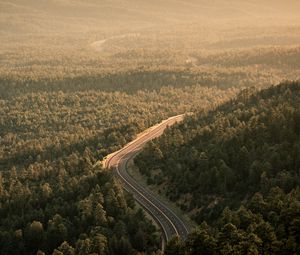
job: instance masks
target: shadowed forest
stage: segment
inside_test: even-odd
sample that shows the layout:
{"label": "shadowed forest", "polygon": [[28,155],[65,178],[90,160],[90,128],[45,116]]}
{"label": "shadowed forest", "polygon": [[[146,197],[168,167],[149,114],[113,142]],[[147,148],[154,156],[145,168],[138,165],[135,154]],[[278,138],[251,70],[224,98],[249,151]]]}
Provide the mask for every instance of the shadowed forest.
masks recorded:
{"label": "shadowed forest", "polygon": [[138,133],[171,116],[188,113],[183,122],[167,129],[161,137],[147,144],[144,150],[133,160],[148,183],[172,201],[198,225],[185,242],[175,237],[166,246],[165,254],[300,254],[300,204],[299,200],[300,150],[300,83],[300,5],[299,1],[255,0],[244,2],[233,0],[222,1],[182,0],[150,1],[124,0],[103,1],[89,0],[0,0],[0,254],[48,254],[59,255],[116,254],[161,254],[161,232],[148,215],[121,186],[113,171],[102,168],[97,162],[134,139]]}

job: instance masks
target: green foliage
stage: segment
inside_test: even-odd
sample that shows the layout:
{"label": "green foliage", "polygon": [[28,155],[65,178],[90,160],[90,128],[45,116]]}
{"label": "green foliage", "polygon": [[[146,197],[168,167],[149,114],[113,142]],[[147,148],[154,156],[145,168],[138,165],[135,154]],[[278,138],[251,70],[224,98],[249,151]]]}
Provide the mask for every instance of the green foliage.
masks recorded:
{"label": "green foliage", "polygon": [[[128,84],[122,92],[99,91],[97,86],[98,78],[94,81],[91,74],[78,79],[78,88],[74,77],[68,81],[64,72],[58,79],[63,78],[55,87],[56,79],[51,72],[47,73],[38,69],[27,81],[28,69],[19,77],[13,74],[13,81],[2,80],[0,84],[1,97],[0,104],[0,217],[0,246],[2,254],[20,253],[35,254],[39,251],[48,254],[89,254],[93,253],[108,254],[123,254],[150,253],[158,249],[159,243],[156,230],[140,211],[134,209],[133,199],[124,194],[120,186],[110,174],[95,166],[97,159],[101,159],[109,153],[116,150],[134,138],[139,132],[169,116],[189,111],[195,107],[208,108],[212,103],[219,104],[237,93],[238,89],[232,88],[227,90],[193,85],[194,81],[185,87],[179,85],[180,79],[174,87],[165,87],[172,72],[162,75],[157,72],[143,72],[109,75],[104,75],[102,80],[109,87],[112,83],[123,84],[130,75],[133,83],[136,79],[149,82],[155,77],[161,77],[162,82],[157,84],[154,91],[136,90]],[[35,234],[30,226],[40,221],[43,230]],[[160,160],[164,156],[158,149],[155,156]],[[177,76],[183,75],[179,69]]]}
{"label": "green foliage", "polygon": [[[17,197],[11,192],[7,192],[6,199],[1,202],[0,212],[1,216],[0,239],[1,254],[34,254],[39,250],[47,253],[72,255],[73,254],[118,254],[122,250],[135,254],[139,251],[152,251],[157,249],[159,244],[156,230],[147,218],[133,207],[129,207],[131,198],[124,194],[120,185],[114,178],[112,173],[103,169],[83,164],[85,158],[78,156],[77,162],[71,162],[73,157],[66,157],[63,162],[49,162],[47,167],[52,169],[45,174],[39,171],[33,172],[32,167],[24,168],[18,176],[11,174],[4,178],[3,190],[7,191],[14,182],[19,184],[19,193]],[[46,196],[47,202],[40,200],[40,179],[47,183],[46,188],[51,190],[51,196]],[[17,199],[27,201],[20,204]],[[122,224],[122,230],[117,226]],[[140,240],[144,243],[135,243]],[[33,175],[37,180],[33,179]]]}
{"label": "green foliage", "polygon": [[184,248],[183,243],[178,236],[175,236],[167,243],[165,253],[163,254],[170,255],[184,255]]}
{"label": "green foliage", "polygon": [[[1,169],[0,182],[0,242],[1,254],[36,254],[37,252],[49,254],[122,254],[136,254],[140,252],[150,253],[159,249],[159,239],[156,229],[141,211],[134,209],[133,198],[124,193],[119,183],[114,178],[112,173],[95,166],[96,158],[101,158],[108,153],[117,149],[132,139],[138,132],[168,116],[184,109],[184,105],[171,106],[169,96],[182,97],[182,92],[170,88],[159,93],[140,92],[137,97],[122,93],[93,92],[71,93],[34,93],[1,101],[0,156]],[[211,89],[201,89],[201,93],[207,94],[207,106],[210,99]],[[157,102],[166,102],[163,105]],[[199,90],[195,87],[193,91]]]}
{"label": "green foliage", "polygon": [[[203,4],[167,3],[159,6],[139,1],[120,3],[102,3],[95,1],[48,1],[18,0],[0,4],[1,14],[0,99],[0,254],[132,254],[156,252],[159,244],[156,230],[141,211],[135,209],[133,198],[125,194],[111,174],[93,165],[97,160],[120,148],[144,129],[172,115],[200,110],[213,120],[205,125],[192,118],[181,127],[167,131],[172,138],[164,137],[163,144],[151,143],[138,163],[150,183],[169,184],[168,192],[171,199],[176,200],[184,193],[193,200],[183,198],[182,208],[195,209],[195,217],[200,223],[204,218],[210,223],[221,214],[224,224],[216,231],[206,224],[189,241],[191,253],[214,254],[218,246],[230,253],[248,249],[254,254],[261,251],[261,240],[257,233],[247,236],[239,230],[248,226],[253,213],[259,217],[261,207],[267,215],[263,215],[272,226],[281,220],[282,203],[274,205],[274,212],[267,213],[268,205],[265,196],[276,184],[288,193],[297,185],[297,174],[290,170],[299,168],[300,144],[280,143],[291,133],[282,131],[285,116],[290,116],[289,110],[257,113],[255,107],[248,112],[246,102],[249,93],[242,94],[234,113],[228,120],[219,107],[220,116],[211,117],[206,111],[234,97],[241,88],[254,86],[262,88],[281,80],[299,76],[299,47],[293,46],[299,42],[299,27],[278,26],[278,19],[275,27],[241,27],[231,30],[222,25],[204,27],[202,23],[151,27],[151,23],[194,17],[199,17],[199,11],[208,16],[215,11],[214,3]],[[269,141],[275,136],[278,141],[270,146],[269,142],[255,154],[255,143],[244,143],[245,139],[257,135],[252,129],[260,120],[264,123],[256,133],[271,129]],[[225,205],[239,207],[238,199],[258,190],[262,193],[257,193],[248,205],[238,211],[239,220],[232,220],[231,209],[222,213]],[[168,254],[183,254],[186,246],[180,240],[174,239],[167,249]],[[288,126],[299,137],[300,123],[299,111],[294,111]],[[273,244],[265,248],[269,252],[283,247],[276,241],[268,224],[261,224],[257,231],[269,230]],[[233,232],[234,242],[218,243],[222,231]],[[290,211],[291,233],[297,233],[299,225]],[[295,248],[295,236],[287,240],[286,253]],[[285,223],[281,223],[276,237],[285,235]],[[269,124],[263,119],[276,114],[276,122]],[[218,16],[229,17],[221,4]],[[260,108],[270,106],[264,98]],[[178,15],[183,5],[185,10],[184,16]],[[237,1],[237,11],[245,7]],[[267,158],[254,160],[257,154]],[[253,240],[253,245],[249,246],[246,240]],[[249,126],[247,116],[253,117]],[[279,47],[269,47],[275,42]],[[107,27],[107,19],[113,22]],[[151,16],[144,15],[145,9]]]}
{"label": "green foliage", "polygon": [[[299,147],[299,138],[298,122],[300,95],[300,82],[288,82],[261,91],[249,90],[242,91],[235,99],[218,107],[214,110],[187,117],[185,121],[171,128],[161,137],[150,144],[135,160],[142,173],[146,174],[151,181],[158,185],[162,183],[155,178],[158,168],[167,189],[167,195],[172,199],[182,204],[182,208],[194,211],[193,217],[199,224],[205,221],[210,225],[203,224],[195,233],[191,234],[185,245],[185,254],[299,254],[299,189],[300,180]],[[161,159],[156,156],[160,150]],[[155,161],[148,160],[155,157]]]}
{"label": "green foliage", "polygon": [[[286,194],[278,188],[273,188],[264,198],[260,193],[256,193],[245,206],[241,206],[238,210],[231,210],[225,208],[221,217],[216,220],[212,225],[208,225],[204,222],[193,232],[189,236],[185,243],[181,245],[182,253],[187,255],[194,254],[252,254],[298,254],[300,250],[299,241],[299,214],[300,216],[299,203],[300,193],[299,188],[293,189],[290,193]],[[173,249],[178,249],[178,245],[171,240],[168,244],[166,253],[175,254]],[[263,203],[264,206],[258,210],[252,208],[259,208],[257,203]]]}

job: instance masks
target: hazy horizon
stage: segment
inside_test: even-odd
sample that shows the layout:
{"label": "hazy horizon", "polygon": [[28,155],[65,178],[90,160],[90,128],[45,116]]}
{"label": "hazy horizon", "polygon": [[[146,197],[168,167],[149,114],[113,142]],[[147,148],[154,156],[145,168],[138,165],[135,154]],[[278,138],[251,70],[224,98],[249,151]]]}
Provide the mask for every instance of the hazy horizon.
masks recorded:
{"label": "hazy horizon", "polygon": [[45,34],[50,33],[54,34],[65,33],[65,35],[73,33],[85,33],[96,30],[105,32],[118,31],[122,31],[126,32],[136,30],[169,25],[198,23],[204,26],[225,26],[226,28],[244,26],[284,26],[288,25],[295,26],[299,25],[299,19],[300,5],[299,1],[290,0],[282,2],[282,1],[267,0],[261,1],[255,0],[244,2],[235,0],[195,1],[181,1],[175,0],[157,1],[117,0],[109,1],[51,0],[34,1],[32,0],[2,0],[0,3],[0,35]]}

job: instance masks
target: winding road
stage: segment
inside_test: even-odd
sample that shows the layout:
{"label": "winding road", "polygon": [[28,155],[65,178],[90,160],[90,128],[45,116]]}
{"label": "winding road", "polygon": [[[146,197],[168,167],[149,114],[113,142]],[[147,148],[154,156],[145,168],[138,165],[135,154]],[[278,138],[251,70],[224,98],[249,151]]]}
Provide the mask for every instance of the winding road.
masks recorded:
{"label": "winding road", "polygon": [[103,163],[105,167],[115,169],[116,173],[121,180],[125,189],[129,192],[132,193],[136,201],[151,215],[161,228],[163,232],[162,250],[164,250],[164,245],[172,236],[177,235],[182,239],[185,240],[189,232],[189,228],[179,216],[178,216],[152,193],[134,180],[127,172],[127,165],[130,159],[131,159],[140,152],[144,145],[149,141],[161,135],[167,127],[179,122],[183,119],[183,115],[179,115],[170,118],[157,125],[156,125],[142,133],[137,139],[128,144],[120,150],[108,156]]}

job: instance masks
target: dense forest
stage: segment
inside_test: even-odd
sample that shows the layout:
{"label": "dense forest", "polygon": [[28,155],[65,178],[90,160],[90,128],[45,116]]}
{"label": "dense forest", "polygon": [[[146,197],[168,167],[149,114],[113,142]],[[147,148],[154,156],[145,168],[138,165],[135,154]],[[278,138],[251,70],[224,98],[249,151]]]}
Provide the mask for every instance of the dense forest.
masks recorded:
{"label": "dense forest", "polygon": [[[248,27],[229,29],[225,27],[206,27],[199,25],[192,24],[186,25],[147,29],[133,33],[116,32],[112,34],[97,31],[93,37],[90,33],[46,36],[46,35],[34,36],[30,34],[22,35],[16,41],[10,36],[1,37],[2,48],[0,52],[0,99],[6,99],[27,93],[46,92],[67,92],[97,90],[112,92],[120,91],[133,94],[140,90],[154,90],[158,91],[163,87],[205,86],[225,89],[234,87],[240,89],[244,87],[266,87],[286,79],[295,80],[299,75],[299,49],[300,31],[299,26],[267,27],[256,28]],[[223,47],[225,42],[233,47]],[[241,40],[233,45],[232,40]],[[252,43],[245,44],[246,40]]]}
{"label": "dense forest", "polygon": [[[189,111],[196,105],[207,108],[213,103],[218,104],[236,94],[236,89],[221,90],[214,88],[192,86],[184,89],[164,88],[157,92],[141,91],[134,95],[118,92],[111,93],[98,91],[74,92],[31,93],[0,101],[0,167],[1,171],[0,186],[0,244],[1,254],[34,254],[38,253],[55,254],[134,254],[138,252],[152,253],[160,248],[160,235],[150,221],[146,219],[144,213],[136,208],[133,199],[124,194],[118,181],[113,177],[113,173],[94,166],[96,161],[130,141],[142,130],[174,114]],[[179,102],[174,105],[174,100]]]}
{"label": "dense forest", "polygon": [[0,168],[20,165],[22,167],[37,161],[52,160],[68,155],[75,151],[82,153],[86,147],[90,148],[96,158],[100,159],[109,153],[118,149],[127,142],[131,141],[137,133],[170,116],[189,111],[196,106],[207,108],[213,103],[217,104],[235,95],[237,89],[221,90],[215,88],[199,87],[194,86],[180,89],[164,88],[157,92],[151,92],[141,91],[134,95],[118,92],[112,93],[95,91],[66,93],[62,92],[44,93],[33,93],[17,97],[12,100],[0,100],[0,133],[1,137],[0,144]]}
{"label": "dense forest", "polygon": [[[299,55],[299,48],[290,46],[259,48],[260,54],[254,49],[215,51],[191,51],[186,49],[181,52],[164,44],[164,39],[173,40],[172,34],[168,34],[159,40],[161,48],[129,49],[132,38],[114,39],[108,46],[108,51],[99,57],[92,49],[86,49],[85,40],[80,40],[75,48],[67,46],[68,40],[57,42],[58,48],[51,47],[41,38],[40,50],[36,51],[34,43],[28,38],[16,46],[4,40],[5,49],[1,54],[0,79],[0,167],[1,174],[0,189],[1,196],[0,205],[0,247],[3,254],[121,254],[153,253],[160,248],[160,235],[143,213],[134,206],[133,199],[122,192],[120,185],[109,172],[93,167],[95,162],[133,139],[137,133],[170,116],[187,112],[201,112],[195,117],[190,117],[185,121],[187,128],[174,129],[178,133],[173,141],[172,128],[163,139],[169,139],[169,146],[174,145],[174,155],[169,155],[160,147],[156,166],[151,162],[141,170],[149,175],[149,183],[169,183],[169,197],[177,202],[183,210],[192,211],[191,215],[199,223],[206,220],[205,230],[214,241],[218,238],[215,222],[227,204],[234,216],[240,200],[247,197],[247,188],[252,187],[253,195],[257,188],[257,174],[248,184],[240,183],[235,179],[220,177],[219,169],[234,171],[228,160],[234,159],[223,157],[224,164],[218,160],[207,168],[206,172],[200,174],[193,170],[202,167],[199,157],[206,156],[197,146],[192,146],[195,162],[180,157],[191,151],[178,151],[182,143],[189,147],[185,134],[188,127],[191,141],[198,135],[198,121],[206,123],[212,114],[209,110],[227,101],[226,107],[230,108],[231,100],[241,89],[249,88],[238,97],[244,96],[244,100],[257,88],[264,88],[277,81],[298,75],[297,63],[292,61]],[[289,180],[295,176],[287,170],[273,178],[266,174],[270,187],[281,178]],[[247,115],[241,108],[236,121],[232,116],[229,123],[235,127],[243,126]],[[226,110],[219,120],[220,132],[227,133]],[[204,180],[209,177],[209,183],[218,183],[212,191],[208,182],[201,185],[195,183],[194,178]],[[152,156],[152,146],[142,154],[138,164]],[[207,130],[207,144],[214,135],[213,126]],[[178,171],[187,168],[183,181],[178,184],[177,180],[182,178]],[[257,162],[259,175],[261,163],[270,172],[267,162]],[[176,158],[170,165],[175,172],[167,172],[164,167]],[[152,39],[148,36],[140,36],[143,44]],[[234,192],[244,189],[239,198],[233,197]],[[268,193],[262,193],[264,203],[268,198]],[[217,151],[210,157],[218,157],[221,152]],[[191,249],[181,244],[179,249]],[[254,148],[246,144],[248,151]],[[210,176],[210,168],[216,176]],[[216,241],[212,247],[220,247]],[[244,108],[249,106],[243,101]],[[239,61],[244,64],[234,65]],[[204,196],[197,196],[201,191]]]}
{"label": "dense forest", "polygon": [[243,254],[246,249],[254,254],[285,253],[299,253],[299,222],[299,123],[299,87],[297,83],[267,88],[284,80],[298,80],[300,75],[300,50],[299,1],[252,0],[248,2],[230,0],[230,5],[222,0],[209,1],[177,0],[152,1],[126,0],[98,1],[94,0],[0,0],[0,255],[20,254],[87,255],[104,254],[121,255],[160,254],[162,234],[146,214],[122,188],[112,171],[101,168],[97,162],[135,138],[138,133],[171,116],[188,113],[185,122],[168,130],[162,138],[150,143],[136,161],[149,183],[155,185],[200,225],[185,243],[175,238],[167,245],[166,254]]}
{"label": "dense forest", "polygon": [[82,156],[75,153],[57,162],[36,163],[18,172],[13,167],[7,176],[0,175],[0,213],[1,217],[0,238],[0,244],[1,254],[117,254],[135,254],[139,251],[153,251],[159,248],[159,236],[150,221],[146,219],[143,211],[135,209],[134,199],[124,194],[121,186],[114,178],[111,172],[93,167],[94,160],[87,149]]}
{"label": "dense forest", "polygon": [[299,223],[300,211],[299,194],[300,174],[300,113],[299,109],[300,95],[300,82],[288,82],[259,91],[252,89],[243,90],[238,96],[213,110],[205,111],[200,110],[196,115],[187,117],[183,123],[168,129],[162,137],[149,144],[145,149],[135,160],[141,172],[148,177],[148,184],[155,184],[173,200],[185,210],[189,212],[200,225],[199,229],[191,235],[185,244],[175,239],[169,244],[169,249],[165,254],[244,254],[251,251],[251,254],[296,254],[300,252],[299,239],[300,227]]}
{"label": "dense forest", "polygon": [[[94,90],[100,90],[110,92],[116,91],[134,93],[141,90],[155,90],[159,91],[161,87],[170,87],[180,88],[186,86],[216,87],[221,89],[251,87],[265,87],[285,79],[296,79],[299,75],[299,66],[297,60],[299,56],[299,48],[259,48],[251,50],[235,51],[230,50],[223,52],[203,53],[195,52],[192,58],[187,53],[175,59],[168,59],[178,52],[169,49],[162,57],[157,51],[137,51],[133,53],[127,50],[120,56],[114,56],[92,60],[78,57],[74,59],[68,56],[73,54],[73,50],[67,48],[65,53],[59,53],[57,57],[67,59],[62,61],[52,60],[47,55],[25,56],[25,59],[30,58],[30,62],[19,63],[15,56],[19,53],[9,51],[3,55],[8,58],[0,68],[0,87],[2,91],[0,98],[4,99],[30,92],[50,92],[59,91],[68,92]],[[134,58],[143,53],[148,61],[140,62]],[[86,50],[85,54],[93,56],[93,52]],[[24,50],[34,50],[25,48]],[[42,62],[40,58],[45,58]]]}
{"label": "dense forest", "polygon": [[149,254],[160,249],[160,235],[141,210],[137,209],[132,198],[123,193],[120,184],[113,178],[113,173],[94,167],[95,162],[133,139],[135,135],[150,126],[172,115],[190,111],[197,106],[205,109],[214,104],[216,105],[234,96],[238,91],[235,87],[226,90],[199,86],[189,86],[180,88],[166,87],[156,91],[139,91],[133,95],[122,92],[89,91],[83,92],[41,92],[29,93],[0,100],[0,168],[1,172],[0,189],[0,244],[1,254],[65,254],[134,254],[145,252]]}

